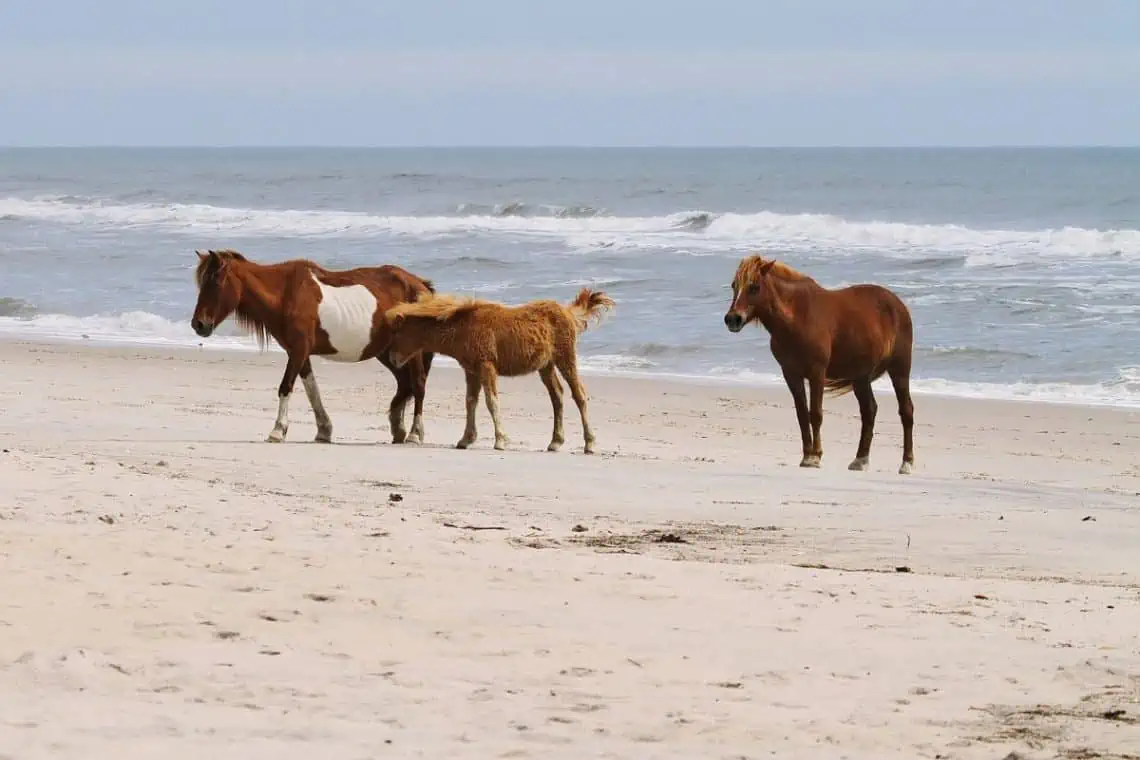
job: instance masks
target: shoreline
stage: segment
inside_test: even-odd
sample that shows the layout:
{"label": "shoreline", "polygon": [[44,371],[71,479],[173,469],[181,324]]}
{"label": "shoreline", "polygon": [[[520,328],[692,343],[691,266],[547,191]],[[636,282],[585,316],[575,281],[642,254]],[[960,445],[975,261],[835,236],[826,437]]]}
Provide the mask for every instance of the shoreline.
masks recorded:
{"label": "shoreline", "polygon": [[[1049,395],[1049,388],[1066,385],[1071,388],[1103,388],[1103,385],[1075,385],[1057,382],[1053,383],[1023,384],[1022,387],[1037,389],[1044,395],[1020,395],[1011,390],[1019,386],[990,383],[977,384],[994,389],[1003,389],[993,395],[984,395],[983,391],[971,390],[975,385],[937,378],[912,378],[911,392],[915,396],[949,400],[965,400],[1004,403],[1021,403],[1096,409],[1140,410],[1140,395],[1135,399],[1076,399]],[[177,342],[161,343],[154,339],[117,339],[42,335],[30,336],[18,333],[0,331],[0,344],[48,345],[62,347],[85,346],[97,349],[137,350],[141,352],[194,352],[227,355],[285,356],[281,348],[272,342],[264,352],[251,343],[247,346],[235,344],[223,345],[202,343],[197,346]],[[605,369],[588,366],[588,358],[579,353],[580,373],[587,377],[656,381],[714,388],[753,388],[765,390],[779,389],[787,391],[783,381],[776,375],[769,376],[749,371],[747,378],[736,375],[705,375],[664,371],[660,372],[631,369]],[[874,383],[876,395],[894,397],[885,376]],[[443,356],[437,358],[438,366],[457,367],[453,360]],[[922,387],[926,384],[961,386],[955,390],[939,387]],[[767,343],[760,343],[758,348],[767,353]],[[223,336],[227,338],[238,338],[242,336]],[[827,407],[830,397],[824,401]]]}

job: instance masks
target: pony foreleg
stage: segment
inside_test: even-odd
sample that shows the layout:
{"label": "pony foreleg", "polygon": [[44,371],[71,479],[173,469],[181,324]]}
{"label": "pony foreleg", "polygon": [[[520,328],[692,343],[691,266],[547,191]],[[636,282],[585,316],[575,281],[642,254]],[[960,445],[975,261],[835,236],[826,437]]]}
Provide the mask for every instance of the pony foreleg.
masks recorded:
{"label": "pony foreleg", "polygon": [[290,354],[283,377],[278,390],[279,403],[277,416],[274,426],[266,440],[270,442],[283,442],[288,432],[289,422],[288,416],[290,396],[295,384],[296,379],[303,365],[308,362],[308,357],[297,354]]}
{"label": "pony foreleg", "polygon": [[497,388],[497,374],[493,364],[485,363],[481,371],[481,379],[486,405],[493,422],[495,440],[494,445],[495,450],[505,450],[508,442],[508,438],[503,429],[500,418]]}
{"label": "pony foreleg", "polygon": [[860,439],[855,459],[850,464],[848,470],[861,471],[868,469],[869,464],[869,455],[877,412],[877,405],[870,379],[863,379],[854,383],[853,390],[859,405],[861,424],[861,430]]}
{"label": "pony foreleg", "polygon": [[331,420],[323,405],[316,379],[309,360],[307,359],[301,368],[300,373],[306,394],[315,417],[317,432],[314,440],[317,442],[330,443],[332,438],[332,425]]}
{"label": "pony foreleg", "polygon": [[801,435],[802,447],[802,454],[801,467],[819,467],[819,459],[814,457],[814,453],[810,423],[810,416],[803,378],[785,369],[783,374],[793,399],[797,420]]}
{"label": "pony foreleg", "polygon": [[800,466],[815,467],[820,467],[823,452],[821,432],[824,383],[824,373],[820,372],[809,376],[808,383],[810,396],[809,401],[809,415],[812,437],[812,449],[811,456],[804,459]]}
{"label": "pony foreleg", "polygon": [[553,452],[558,451],[565,441],[563,423],[563,390],[553,366],[549,365],[539,371],[541,379],[548,391],[552,405],[553,417],[553,429],[552,438],[547,450]]}
{"label": "pony foreleg", "polygon": [[466,449],[477,439],[476,420],[476,413],[481,385],[480,377],[472,371],[466,371],[466,426],[463,436],[455,447],[459,449]]}
{"label": "pony foreleg", "polygon": [[288,393],[283,394],[279,393],[278,400],[278,410],[274,426],[266,439],[267,442],[272,442],[276,443],[284,441],[288,431],[289,423],[288,417],[289,397]]}

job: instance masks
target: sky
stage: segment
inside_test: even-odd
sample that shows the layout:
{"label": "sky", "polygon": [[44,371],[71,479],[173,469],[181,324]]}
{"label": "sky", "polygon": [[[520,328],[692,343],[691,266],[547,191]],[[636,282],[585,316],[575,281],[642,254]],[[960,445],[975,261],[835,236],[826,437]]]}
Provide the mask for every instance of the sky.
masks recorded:
{"label": "sky", "polygon": [[1140,0],[410,0],[0,0],[0,145],[758,145],[762,146],[1063,145],[1140,145]]}

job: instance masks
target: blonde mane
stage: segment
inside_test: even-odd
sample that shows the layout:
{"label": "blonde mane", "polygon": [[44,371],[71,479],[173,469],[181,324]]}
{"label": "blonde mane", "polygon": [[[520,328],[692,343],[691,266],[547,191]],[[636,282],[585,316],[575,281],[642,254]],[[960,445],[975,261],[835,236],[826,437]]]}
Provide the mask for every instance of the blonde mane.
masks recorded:
{"label": "blonde mane", "polygon": [[743,258],[740,262],[734,278],[734,283],[738,289],[742,290],[761,277],[760,271],[763,266],[769,263],[773,264],[768,274],[790,281],[815,282],[813,278],[795,269],[781,261],[766,259],[759,255],[753,255]]}
{"label": "blonde mane", "polygon": [[499,305],[494,302],[473,297],[450,294],[434,294],[429,292],[421,294],[417,301],[398,304],[390,309],[385,314],[386,319],[396,322],[409,317],[432,319],[439,321],[446,321],[462,313],[487,305]]}

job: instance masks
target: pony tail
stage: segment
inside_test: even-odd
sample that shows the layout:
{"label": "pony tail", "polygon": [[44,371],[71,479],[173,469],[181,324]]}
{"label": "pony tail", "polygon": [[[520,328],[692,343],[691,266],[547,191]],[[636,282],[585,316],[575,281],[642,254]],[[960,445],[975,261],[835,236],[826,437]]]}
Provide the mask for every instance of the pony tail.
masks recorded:
{"label": "pony tail", "polygon": [[824,386],[825,391],[828,395],[835,396],[842,396],[852,391],[855,383],[854,379],[848,378],[825,379]]}
{"label": "pony tail", "polygon": [[600,291],[593,291],[588,288],[582,288],[574,300],[567,307],[574,319],[578,332],[582,332],[586,330],[590,321],[600,322],[605,312],[611,309],[616,305],[614,299]]}

